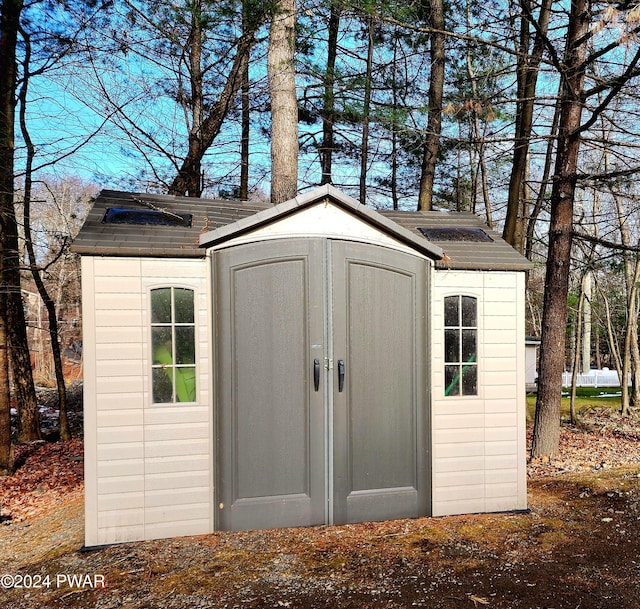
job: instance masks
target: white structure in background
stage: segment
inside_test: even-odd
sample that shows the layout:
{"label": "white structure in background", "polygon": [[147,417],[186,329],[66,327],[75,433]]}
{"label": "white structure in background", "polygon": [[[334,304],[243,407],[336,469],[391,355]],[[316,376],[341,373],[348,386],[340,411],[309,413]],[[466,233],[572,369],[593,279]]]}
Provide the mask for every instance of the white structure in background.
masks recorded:
{"label": "white structure in background", "polygon": [[525,339],[525,380],[527,392],[532,392],[537,390],[537,376],[538,348],[540,344],[540,339],[528,336]]}
{"label": "white structure in background", "polygon": [[[620,386],[620,382],[617,371],[604,368],[600,370],[594,369],[585,374],[581,373],[577,374],[577,387],[616,387]],[[567,387],[571,385],[571,372],[563,372],[563,386]],[[631,385],[631,380],[629,377],[627,385]]]}

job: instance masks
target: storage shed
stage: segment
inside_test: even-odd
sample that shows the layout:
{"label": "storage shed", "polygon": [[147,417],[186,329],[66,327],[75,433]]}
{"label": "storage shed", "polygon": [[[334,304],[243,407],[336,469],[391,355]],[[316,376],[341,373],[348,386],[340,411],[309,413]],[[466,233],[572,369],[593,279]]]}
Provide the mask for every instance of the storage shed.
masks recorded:
{"label": "storage shed", "polygon": [[471,213],[374,211],[328,185],[276,206],[109,191],[100,193],[72,248],[82,256],[85,393],[85,542],[86,546],[238,529],[331,524],[422,516],[526,509],[524,272],[530,264]]}

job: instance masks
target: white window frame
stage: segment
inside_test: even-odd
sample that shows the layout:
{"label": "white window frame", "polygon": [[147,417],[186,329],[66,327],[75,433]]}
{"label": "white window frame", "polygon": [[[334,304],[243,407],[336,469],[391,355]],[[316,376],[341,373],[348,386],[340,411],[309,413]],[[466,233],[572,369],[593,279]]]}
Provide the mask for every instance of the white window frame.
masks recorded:
{"label": "white window frame", "polygon": [[[474,294],[457,291],[443,295],[442,302],[442,318],[443,322],[442,331],[442,351],[443,397],[447,399],[460,399],[479,398],[481,389],[480,382],[481,371],[480,342],[481,299],[478,294]],[[447,384],[446,380],[447,376],[446,371],[447,366],[458,366],[461,370],[465,365],[474,366],[476,370],[476,385],[474,393],[462,393],[463,388],[461,375],[458,375],[456,382],[459,386],[459,392],[454,394],[447,394],[448,387],[454,383]],[[464,330],[475,330],[476,352],[475,361],[471,363],[463,361],[462,355],[463,343],[462,336]],[[475,326],[464,326],[462,320],[462,301],[465,297],[474,299],[475,305]],[[454,330],[458,332],[458,357],[456,361],[447,361],[447,353],[446,336],[447,330]],[[448,298],[458,298],[458,324],[454,326],[446,326],[446,303]]]}
{"label": "white window frame", "polygon": [[[198,313],[198,292],[194,286],[173,284],[152,285],[147,288],[148,293],[149,315],[148,320],[149,342],[150,380],[150,401],[153,406],[165,406],[191,404],[197,403],[199,386],[198,371],[198,329],[197,325]],[[176,328],[193,328],[193,342],[194,362],[186,364],[176,364]],[[153,343],[154,328],[169,328],[171,332],[171,351],[170,355],[171,364],[154,363],[155,357]],[[171,322],[153,322],[153,307],[152,296],[154,291],[169,289],[171,294]],[[172,370],[172,393],[170,401],[156,401],[154,393],[154,371],[163,369],[169,366]],[[175,322],[175,290],[185,290],[191,292],[193,296],[193,322]],[[193,369],[193,400],[180,400],[176,385],[177,371],[181,369],[186,370]]]}

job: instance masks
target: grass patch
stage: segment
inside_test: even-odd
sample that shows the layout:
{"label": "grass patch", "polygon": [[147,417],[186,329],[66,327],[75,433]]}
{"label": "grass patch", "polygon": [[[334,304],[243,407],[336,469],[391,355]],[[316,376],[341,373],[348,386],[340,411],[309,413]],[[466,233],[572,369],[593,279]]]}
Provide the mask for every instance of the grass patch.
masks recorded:
{"label": "grass patch", "polygon": [[[589,398],[604,399],[608,400],[617,398],[620,399],[621,387],[604,387],[600,388],[594,387],[576,387],[576,396],[582,398]],[[570,387],[565,387],[563,390],[563,395],[565,394],[569,395],[570,391]]]}
{"label": "grass patch", "polygon": [[571,532],[566,532],[559,527],[543,532],[537,537],[537,541],[542,551],[551,553],[560,545],[568,544],[572,538]]}
{"label": "grass patch", "polygon": [[[588,407],[602,407],[609,408],[613,410],[619,410],[621,406],[620,388],[606,387],[607,388],[580,387],[576,389],[576,408],[579,413],[581,409]],[[562,393],[560,413],[562,419],[570,419],[570,388],[564,387]],[[527,423],[532,424],[535,417],[536,394],[527,394]]]}
{"label": "grass patch", "polygon": [[589,472],[577,473],[566,477],[567,481],[573,482],[575,484],[590,490],[596,494],[603,494],[615,489],[629,491],[634,491],[640,493],[640,466],[636,465],[631,465],[608,469],[600,470],[596,473]]}
{"label": "grass patch", "polygon": [[153,575],[151,584],[157,593],[164,594],[172,594],[178,590],[183,594],[196,594],[202,590],[215,591],[222,591],[232,582],[236,582],[238,585],[257,580],[264,574],[273,570],[273,564],[279,556],[275,551],[257,552],[240,549],[218,551],[212,555],[207,557],[206,564],[196,560],[191,564],[183,564],[178,569],[174,563],[169,570],[158,569],[155,565],[150,571]]}
{"label": "grass patch", "polygon": [[389,542],[396,546],[405,548],[412,547],[418,548],[424,551],[428,551],[450,541],[450,535],[443,530],[440,526],[425,526],[416,528],[409,533],[395,535],[389,538]]}

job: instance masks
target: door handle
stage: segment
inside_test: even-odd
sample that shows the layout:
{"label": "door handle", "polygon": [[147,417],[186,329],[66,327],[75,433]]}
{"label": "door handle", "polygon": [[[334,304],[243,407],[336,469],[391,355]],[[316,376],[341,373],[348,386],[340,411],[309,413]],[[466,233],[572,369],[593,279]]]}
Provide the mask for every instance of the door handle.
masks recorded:
{"label": "door handle", "polygon": [[344,360],[338,360],[338,388],[339,392],[342,392],[344,387],[345,373],[345,364]]}
{"label": "door handle", "polygon": [[313,375],[314,377],[314,388],[317,393],[319,391],[320,377],[320,360],[316,358],[314,361]]}

